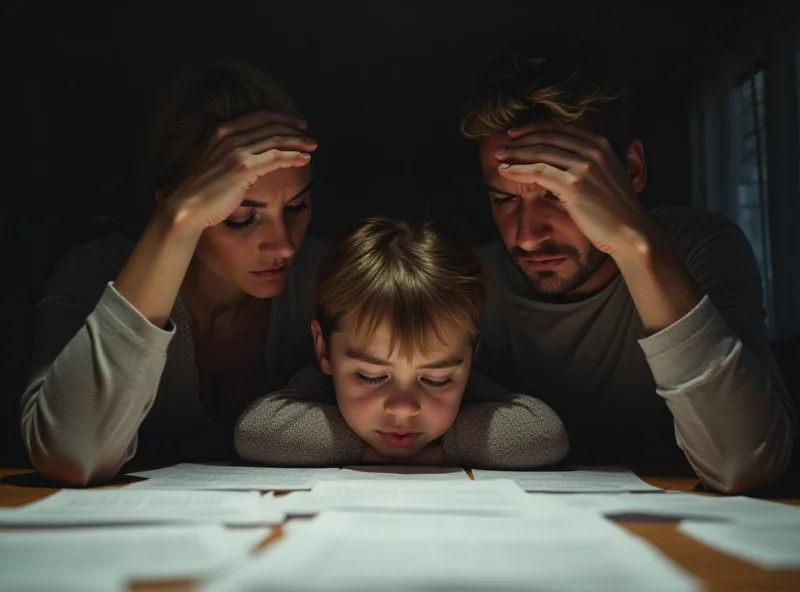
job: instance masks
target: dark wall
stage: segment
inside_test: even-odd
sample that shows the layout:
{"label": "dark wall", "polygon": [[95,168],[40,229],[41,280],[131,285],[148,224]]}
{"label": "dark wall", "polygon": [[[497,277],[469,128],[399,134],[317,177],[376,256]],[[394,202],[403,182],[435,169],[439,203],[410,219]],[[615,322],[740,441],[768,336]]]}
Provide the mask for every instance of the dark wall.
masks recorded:
{"label": "dark wall", "polygon": [[547,2],[482,0],[378,2],[208,2],[191,8],[184,2],[131,4],[34,3],[17,0],[6,4],[8,52],[7,167],[2,223],[4,276],[3,359],[3,395],[9,445],[19,450],[14,424],[33,327],[33,307],[53,266],[70,246],[117,226],[135,229],[147,216],[153,200],[139,173],[141,130],[156,88],[177,70],[191,62],[222,58],[243,59],[269,72],[284,83],[311,124],[310,132],[322,142],[316,158],[321,185],[311,232],[330,237],[349,217],[369,213],[400,215],[424,212],[461,218],[477,243],[494,236],[487,200],[479,185],[473,146],[455,136],[461,101],[474,82],[478,66],[514,38],[546,32],[583,33],[614,41],[628,51],[634,85],[633,127],[645,141],[651,181],[644,197],[648,204],[689,204],[689,187],[687,79],[693,50],[723,21],[727,10],[720,1],[702,0],[663,3],[574,1]]}

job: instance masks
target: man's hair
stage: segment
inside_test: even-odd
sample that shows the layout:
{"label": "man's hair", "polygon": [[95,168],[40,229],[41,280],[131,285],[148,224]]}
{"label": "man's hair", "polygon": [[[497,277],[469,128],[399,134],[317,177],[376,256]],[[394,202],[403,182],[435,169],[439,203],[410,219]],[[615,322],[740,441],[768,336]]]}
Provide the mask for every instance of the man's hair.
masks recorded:
{"label": "man's hair", "polygon": [[569,46],[563,42],[543,42],[536,44],[516,44],[485,67],[476,90],[466,104],[460,127],[461,134],[467,139],[478,139],[535,121],[552,121],[568,124],[580,119],[597,132],[606,137],[617,148],[629,140],[628,114],[630,93],[629,84],[620,60],[611,51],[589,46]]}
{"label": "man's hair", "polygon": [[147,172],[153,188],[172,189],[181,181],[191,167],[202,155],[202,151],[218,125],[255,111],[266,110],[285,114],[298,115],[290,98],[280,83],[256,68],[236,61],[218,61],[205,65],[191,67],[181,72],[164,87],[158,98],[148,131],[146,159]]}
{"label": "man's hair", "polygon": [[316,315],[326,341],[343,321],[351,324],[362,338],[361,347],[368,344],[382,321],[388,320],[391,330],[390,351],[399,346],[400,355],[409,360],[414,353],[426,353],[438,342],[444,343],[443,332],[453,326],[461,330],[476,344],[479,334],[479,322],[485,306],[486,296],[485,280],[480,262],[466,240],[453,228],[441,221],[427,221],[419,223],[395,221],[382,217],[370,217],[362,221],[331,245],[320,265],[315,292],[317,307]]}

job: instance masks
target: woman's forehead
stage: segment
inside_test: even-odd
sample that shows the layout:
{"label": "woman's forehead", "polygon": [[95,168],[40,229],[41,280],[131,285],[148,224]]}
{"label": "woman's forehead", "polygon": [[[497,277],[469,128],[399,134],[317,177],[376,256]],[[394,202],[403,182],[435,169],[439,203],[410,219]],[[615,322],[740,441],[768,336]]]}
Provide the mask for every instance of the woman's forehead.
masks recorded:
{"label": "woman's forehead", "polygon": [[300,197],[305,191],[311,181],[311,174],[308,167],[293,167],[285,169],[280,169],[260,178],[251,186],[246,195],[247,200],[264,204],[277,203],[285,204]]}

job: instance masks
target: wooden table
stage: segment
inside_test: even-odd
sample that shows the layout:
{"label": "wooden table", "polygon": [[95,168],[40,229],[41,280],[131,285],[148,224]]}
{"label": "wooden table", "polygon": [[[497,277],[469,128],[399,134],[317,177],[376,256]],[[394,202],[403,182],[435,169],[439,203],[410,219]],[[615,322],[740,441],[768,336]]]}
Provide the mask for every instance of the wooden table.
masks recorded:
{"label": "wooden table", "polygon": [[[708,590],[714,592],[726,590],[769,591],[800,591],[800,571],[770,572],[717,552],[679,533],[675,523],[653,522],[621,523],[624,528],[648,541],[679,565],[705,582]],[[16,469],[0,469],[0,507],[18,506],[41,499],[58,490],[42,483],[32,471]],[[697,480],[690,478],[650,476],[641,472],[640,477],[647,482],[662,489],[692,492],[697,486]],[[163,582],[165,583],[133,586],[132,590],[163,591],[174,591],[191,589],[190,582]],[[282,535],[282,528],[278,526],[263,544],[262,548],[280,539]],[[800,498],[771,500],[800,506]]]}

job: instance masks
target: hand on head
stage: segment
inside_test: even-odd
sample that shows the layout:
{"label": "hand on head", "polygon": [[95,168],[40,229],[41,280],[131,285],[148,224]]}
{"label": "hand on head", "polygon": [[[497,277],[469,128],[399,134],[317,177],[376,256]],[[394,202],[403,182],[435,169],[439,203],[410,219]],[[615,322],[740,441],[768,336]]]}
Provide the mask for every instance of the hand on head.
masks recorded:
{"label": "hand on head", "polygon": [[305,135],[306,122],[294,116],[261,111],[249,114],[219,126],[208,143],[204,152],[181,183],[165,200],[174,209],[176,222],[202,229],[221,223],[242,203],[248,190],[262,177],[283,168],[306,166],[310,161],[311,154],[317,147],[317,143]]}
{"label": "hand on head", "polygon": [[580,126],[546,122],[538,122],[507,131],[508,140],[496,149],[497,169],[501,176],[515,183],[539,186],[557,198],[581,231],[597,249],[612,256],[627,246],[633,233],[639,232],[645,216],[636,195],[643,188],[646,177],[641,143],[633,141],[628,151],[625,169],[607,139]]}

